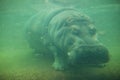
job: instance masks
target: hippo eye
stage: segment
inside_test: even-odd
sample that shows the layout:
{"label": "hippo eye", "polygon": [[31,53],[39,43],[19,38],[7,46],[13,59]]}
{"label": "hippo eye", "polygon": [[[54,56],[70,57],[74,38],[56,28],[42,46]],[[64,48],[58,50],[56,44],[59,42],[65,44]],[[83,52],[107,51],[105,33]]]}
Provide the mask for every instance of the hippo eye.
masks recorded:
{"label": "hippo eye", "polygon": [[69,28],[71,28],[71,31],[73,35],[79,35],[80,34],[80,30],[78,26],[74,25],[73,25]]}
{"label": "hippo eye", "polygon": [[92,29],[90,29],[89,32],[91,35],[95,35],[96,33],[96,29],[94,28]]}
{"label": "hippo eye", "polygon": [[72,34],[77,35],[79,35],[81,33],[80,30],[74,30],[73,29]]}

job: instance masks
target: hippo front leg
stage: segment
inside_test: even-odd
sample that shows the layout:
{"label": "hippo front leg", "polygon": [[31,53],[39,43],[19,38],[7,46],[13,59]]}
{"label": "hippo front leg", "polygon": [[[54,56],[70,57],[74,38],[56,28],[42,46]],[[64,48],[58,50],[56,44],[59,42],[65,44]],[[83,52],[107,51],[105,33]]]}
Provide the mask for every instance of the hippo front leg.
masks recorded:
{"label": "hippo front leg", "polygon": [[67,68],[68,64],[66,58],[67,58],[66,55],[63,55],[56,52],[54,52],[54,56],[55,62],[54,60],[53,67],[57,70],[65,70]]}
{"label": "hippo front leg", "polygon": [[54,59],[53,67],[57,70],[65,70],[66,67],[67,69],[68,64],[67,59],[67,55],[63,53],[61,52],[63,51],[59,51],[55,46],[51,46],[51,50],[53,51]]}

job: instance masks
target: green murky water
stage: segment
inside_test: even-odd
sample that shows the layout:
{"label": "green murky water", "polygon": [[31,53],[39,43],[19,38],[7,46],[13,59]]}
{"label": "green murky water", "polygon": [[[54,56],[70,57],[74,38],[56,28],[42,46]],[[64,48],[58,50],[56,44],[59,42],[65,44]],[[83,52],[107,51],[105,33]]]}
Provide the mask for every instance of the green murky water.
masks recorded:
{"label": "green murky water", "polygon": [[[110,54],[110,59],[109,63],[106,64],[106,67],[102,68],[81,68],[77,70],[65,71],[66,72],[59,71],[55,71],[51,66],[53,60],[50,55],[34,55],[32,50],[26,40],[24,36],[24,29],[25,25],[29,18],[40,11],[45,6],[47,6],[49,0],[1,0],[0,3],[0,80],[119,80],[120,76],[120,35],[120,1],[118,0],[55,0],[51,0],[51,2],[57,5],[68,6],[72,6],[76,8],[82,10],[80,11],[90,16],[95,23],[96,26],[98,30],[99,36],[99,40],[105,45],[106,45],[109,50]],[[44,52],[48,53],[47,51]]]}

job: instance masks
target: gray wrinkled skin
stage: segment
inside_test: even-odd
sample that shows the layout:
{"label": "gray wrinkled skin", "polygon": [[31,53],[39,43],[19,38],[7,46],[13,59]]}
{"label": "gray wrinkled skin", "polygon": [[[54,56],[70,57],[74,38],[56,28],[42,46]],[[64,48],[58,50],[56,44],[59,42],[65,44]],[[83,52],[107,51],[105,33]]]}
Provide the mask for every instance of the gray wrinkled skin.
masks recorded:
{"label": "gray wrinkled skin", "polygon": [[46,11],[46,14],[39,13],[31,18],[31,19],[26,29],[26,36],[29,43],[31,47],[37,51],[41,50],[39,48],[40,45],[42,44],[49,47],[49,48],[52,52],[54,56],[54,60],[53,67],[57,70],[63,70],[69,67],[69,65],[73,65],[88,64],[102,64],[108,62],[109,59],[108,54],[108,50],[101,44],[97,38],[97,34],[96,29],[91,21],[88,16],[85,15],[74,9],[68,8],[64,8],[62,9],[58,9]]}

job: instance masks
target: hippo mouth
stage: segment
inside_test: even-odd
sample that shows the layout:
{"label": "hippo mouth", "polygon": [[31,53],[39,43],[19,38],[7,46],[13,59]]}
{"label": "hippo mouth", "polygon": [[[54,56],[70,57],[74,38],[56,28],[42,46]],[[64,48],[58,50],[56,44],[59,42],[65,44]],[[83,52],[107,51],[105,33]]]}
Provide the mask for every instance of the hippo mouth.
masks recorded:
{"label": "hippo mouth", "polygon": [[99,45],[101,46],[80,46],[76,51],[75,53],[74,51],[74,57],[72,54],[72,58],[70,55],[71,59],[72,64],[103,64],[108,62],[109,61],[109,57],[108,53],[109,53],[106,47]]}

